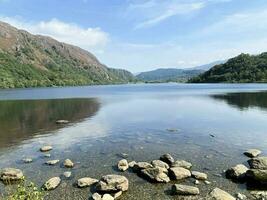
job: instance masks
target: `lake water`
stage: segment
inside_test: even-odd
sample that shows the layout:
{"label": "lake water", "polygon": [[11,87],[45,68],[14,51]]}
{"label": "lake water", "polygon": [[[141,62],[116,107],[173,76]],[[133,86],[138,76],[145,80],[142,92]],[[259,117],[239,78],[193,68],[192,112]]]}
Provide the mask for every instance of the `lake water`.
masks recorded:
{"label": "lake water", "polygon": [[[69,158],[76,163],[75,168],[71,170],[73,174],[72,178],[68,180],[63,179],[62,184],[55,190],[48,193],[47,199],[87,199],[91,195],[90,188],[79,189],[72,186],[76,179],[88,176],[97,178],[110,173],[121,174],[127,177],[130,183],[129,191],[123,194],[121,200],[132,199],[186,199],[181,197],[169,195],[169,190],[174,181],[167,184],[152,184],[130,172],[117,172],[116,165],[121,158],[121,153],[129,154],[127,160],[144,161],[150,161],[158,158],[165,153],[170,153],[177,159],[183,159],[189,161],[193,164],[193,169],[202,171],[208,174],[211,185],[199,184],[201,196],[204,196],[215,187],[219,187],[233,194],[240,192],[249,195],[245,184],[237,184],[218,176],[226,169],[240,163],[245,163],[248,159],[242,153],[249,148],[259,148],[267,155],[267,84],[171,84],[146,85],[129,85],[53,88],[24,89],[0,90],[0,168],[11,167],[22,169],[27,178],[40,186],[51,177],[59,176],[66,170],[61,165],[47,166],[43,164],[49,158],[44,158],[39,149],[42,145],[51,144],[54,148],[49,159],[58,159],[62,160]],[[54,123],[58,119],[65,119],[72,122],[67,125],[58,125]],[[22,164],[21,159],[26,157],[33,157],[33,164]],[[0,182],[0,191],[4,192],[4,185]],[[185,183],[193,185],[192,180],[188,179]],[[172,128],[176,131],[168,131]]]}

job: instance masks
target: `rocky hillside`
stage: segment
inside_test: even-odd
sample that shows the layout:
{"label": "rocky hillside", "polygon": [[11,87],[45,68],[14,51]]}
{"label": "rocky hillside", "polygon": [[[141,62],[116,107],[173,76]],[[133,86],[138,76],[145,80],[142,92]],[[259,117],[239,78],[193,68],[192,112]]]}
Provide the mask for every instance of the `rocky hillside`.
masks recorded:
{"label": "rocky hillside", "polygon": [[242,54],[238,56],[228,60],[226,63],[215,66],[206,72],[196,77],[192,78],[189,82],[198,83],[216,83],[220,82],[237,83],[253,83],[251,82],[260,83],[267,82],[267,53],[261,53],[263,54],[257,55]]}
{"label": "rocky hillside", "polygon": [[129,71],[113,69],[107,67],[100,63],[94,55],[78,47],[71,45],[59,42],[49,37],[37,35],[33,35],[25,31],[17,29],[6,23],[0,22],[0,88],[28,87],[45,86],[85,85],[90,84],[100,84],[123,83],[132,81],[134,77]]}

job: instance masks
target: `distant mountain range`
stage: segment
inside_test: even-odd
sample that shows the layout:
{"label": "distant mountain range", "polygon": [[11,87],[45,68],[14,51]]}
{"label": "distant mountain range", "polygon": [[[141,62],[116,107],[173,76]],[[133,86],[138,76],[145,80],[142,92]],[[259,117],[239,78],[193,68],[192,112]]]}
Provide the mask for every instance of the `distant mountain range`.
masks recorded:
{"label": "distant mountain range", "polygon": [[0,88],[30,87],[45,86],[55,86],[78,85],[101,84],[126,83],[134,80],[135,78],[131,73],[125,70],[120,70],[109,68],[99,62],[95,56],[89,52],[75,46],[59,42],[49,37],[37,35],[33,35],[25,31],[17,29],[4,22],[0,22]]}
{"label": "distant mountain range", "polygon": [[226,61],[218,61],[211,63],[191,68],[184,69],[170,68],[162,68],[150,71],[144,72],[142,72],[136,75],[136,79],[147,82],[185,82],[192,78],[201,74],[213,67],[214,65],[223,63]]}
{"label": "distant mountain range", "polygon": [[217,65],[211,68],[211,69],[200,75],[190,79],[189,82],[196,83],[216,83],[220,82],[235,83],[263,83],[267,82],[267,52],[257,55],[242,54],[238,56],[228,60],[226,63]]}

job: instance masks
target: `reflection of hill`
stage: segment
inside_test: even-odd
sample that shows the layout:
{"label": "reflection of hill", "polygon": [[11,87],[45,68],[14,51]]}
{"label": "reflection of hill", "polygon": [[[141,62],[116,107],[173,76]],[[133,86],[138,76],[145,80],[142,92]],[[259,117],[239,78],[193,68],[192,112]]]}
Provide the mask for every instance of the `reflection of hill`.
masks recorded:
{"label": "reflection of hill", "polygon": [[43,134],[47,131],[50,131],[62,128],[62,125],[58,125],[54,122],[59,119],[65,119],[70,121],[73,123],[96,114],[100,107],[100,103],[95,99],[58,99],[56,100],[26,100],[4,101],[0,101],[0,147],[9,145],[12,143],[16,143],[22,140],[31,138],[34,135],[39,134]]}
{"label": "reflection of hill", "polygon": [[242,110],[251,107],[258,107],[262,109],[267,109],[267,92],[259,92],[255,93],[231,93],[223,95],[212,95],[211,97],[218,100],[222,100],[226,102],[230,105],[238,108]]}

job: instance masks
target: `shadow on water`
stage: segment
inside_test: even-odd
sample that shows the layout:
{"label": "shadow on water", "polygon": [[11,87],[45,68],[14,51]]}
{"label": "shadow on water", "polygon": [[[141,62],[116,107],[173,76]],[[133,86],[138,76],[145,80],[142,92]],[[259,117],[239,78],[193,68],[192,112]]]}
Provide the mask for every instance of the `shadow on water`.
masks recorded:
{"label": "shadow on water", "polygon": [[262,109],[267,110],[267,92],[262,92],[252,93],[246,92],[248,93],[229,93],[225,94],[211,95],[211,97],[217,100],[221,100],[226,102],[228,105],[232,106],[241,110],[245,110],[249,108],[256,107]]}
{"label": "shadow on water", "polygon": [[51,131],[59,129],[67,125],[58,125],[54,122],[59,119],[64,119],[68,120],[72,123],[78,122],[86,118],[94,116],[98,111],[100,107],[99,101],[95,98],[91,98],[89,99],[65,99],[43,100],[24,100],[4,101],[0,101],[0,148],[10,146],[22,141],[23,140],[32,138],[36,135],[43,134],[47,133],[47,131]]}

